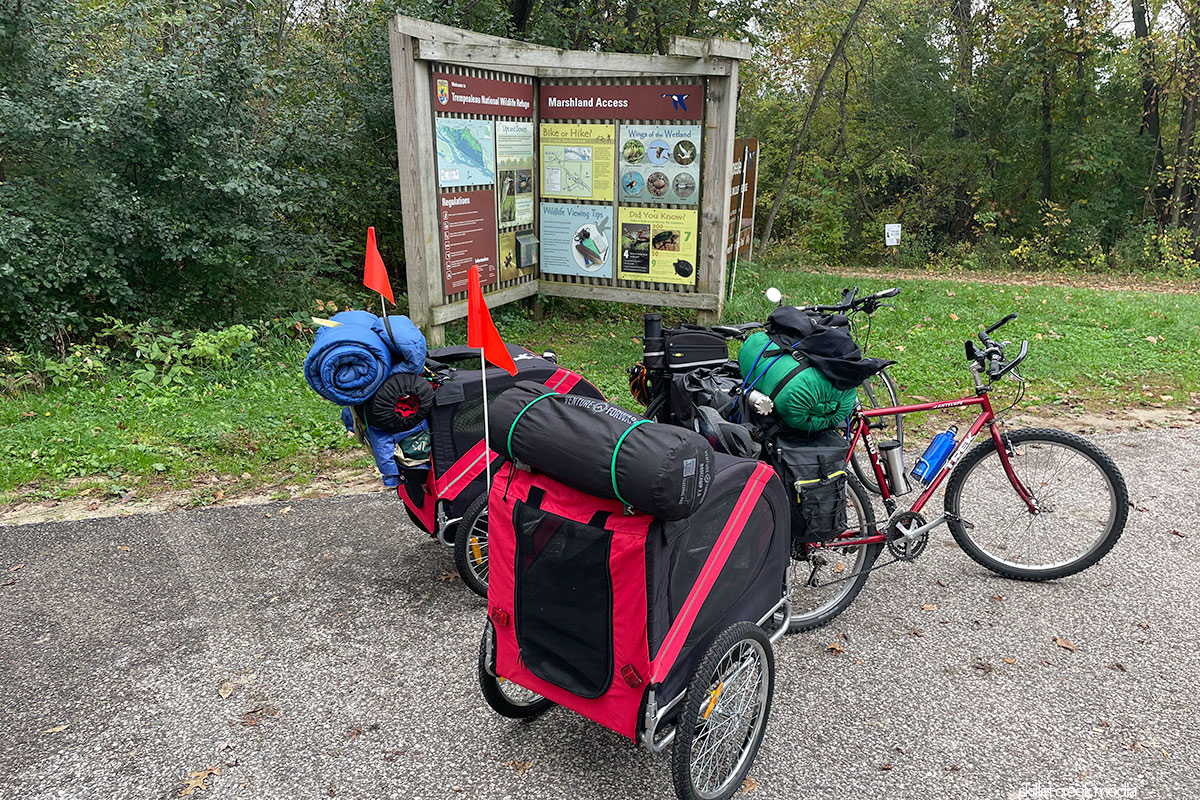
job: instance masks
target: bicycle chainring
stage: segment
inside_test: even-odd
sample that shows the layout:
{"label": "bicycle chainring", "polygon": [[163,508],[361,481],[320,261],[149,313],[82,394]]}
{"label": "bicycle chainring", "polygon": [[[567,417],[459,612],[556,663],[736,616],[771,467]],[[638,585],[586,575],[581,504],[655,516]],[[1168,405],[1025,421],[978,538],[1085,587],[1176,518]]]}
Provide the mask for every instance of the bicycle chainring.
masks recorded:
{"label": "bicycle chainring", "polygon": [[910,511],[903,511],[893,517],[889,522],[886,529],[886,541],[889,552],[898,560],[905,561],[913,561],[924,552],[928,544],[929,536],[928,531],[909,541],[903,541],[904,532],[926,525],[926,521],[921,514]]}

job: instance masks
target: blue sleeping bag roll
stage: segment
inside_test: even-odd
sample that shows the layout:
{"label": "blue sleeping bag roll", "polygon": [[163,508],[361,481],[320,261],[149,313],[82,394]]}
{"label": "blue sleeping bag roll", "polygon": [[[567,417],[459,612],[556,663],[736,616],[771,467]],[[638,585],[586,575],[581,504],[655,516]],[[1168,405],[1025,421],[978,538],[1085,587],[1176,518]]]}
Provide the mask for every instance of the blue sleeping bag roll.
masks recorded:
{"label": "blue sleeping bag roll", "polygon": [[390,328],[390,334],[382,319],[374,316],[372,328],[383,342],[392,350],[394,366],[393,373],[399,372],[417,374],[422,372],[425,365],[427,350],[426,339],[419,329],[408,317],[400,315],[392,315],[387,318]]}
{"label": "blue sleeping bag roll", "polygon": [[355,310],[337,313],[331,319],[340,325],[320,328],[304,364],[305,377],[310,386],[323,397],[339,405],[357,405],[367,401],[388,376],[397,372],[419,373],[424,367],[426,346],[424,336],[406,316],[389,316],[392,333],[390,337],[381,318],[368,312]]}

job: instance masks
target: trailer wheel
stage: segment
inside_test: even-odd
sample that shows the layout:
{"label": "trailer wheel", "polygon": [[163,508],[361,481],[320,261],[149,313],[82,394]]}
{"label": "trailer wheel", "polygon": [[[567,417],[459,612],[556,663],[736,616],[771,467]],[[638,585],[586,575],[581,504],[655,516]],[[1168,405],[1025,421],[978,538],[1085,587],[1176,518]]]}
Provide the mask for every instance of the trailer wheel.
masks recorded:
{"label": "trailer wheel", "polygon": [[767,636],[758,626],[748,622],[739,622],[723,630],[710,645],[690,681],[679,719],[672,754],[672,772],[676,791],[681,800],[726,800],[738,791],[754,760],[764,734],[771,704],[774,681],[773,649]]}

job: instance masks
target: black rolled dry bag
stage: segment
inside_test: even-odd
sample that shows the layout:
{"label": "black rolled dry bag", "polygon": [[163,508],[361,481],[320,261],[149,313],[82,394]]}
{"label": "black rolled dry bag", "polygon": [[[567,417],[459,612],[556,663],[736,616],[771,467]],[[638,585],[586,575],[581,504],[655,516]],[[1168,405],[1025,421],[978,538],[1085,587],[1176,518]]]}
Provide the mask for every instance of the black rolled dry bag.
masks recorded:
{"label": "black rolled dry bag", "polygon": [[389,433],[397,433],[409,430],[416,426],[428,416],[434,404],[434,391],[428,380],[419,375],[399,373],[387,378],[364,405],[364,416],[369,425]]}
{"label": "black rolled dry bag", "polygon": [[689,517],[701,504],[711,483],[714,454],[711,445],[697,433],[677,427],[653,422],[607,402],[583,396],[556,394],[537,382],[522,381],[498,396],[490,405],[489,414],[493,450],[579,490],[599,497],[616,499],[636,509],[667,521]]}

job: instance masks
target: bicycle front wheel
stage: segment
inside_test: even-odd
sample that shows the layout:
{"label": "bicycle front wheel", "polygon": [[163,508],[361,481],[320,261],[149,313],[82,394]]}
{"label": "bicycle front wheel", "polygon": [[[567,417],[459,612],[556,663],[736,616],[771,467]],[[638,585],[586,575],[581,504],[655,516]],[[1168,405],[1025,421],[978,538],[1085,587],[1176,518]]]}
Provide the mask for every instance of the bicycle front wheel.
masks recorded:
{"label": "bicycle front wheel", "polygon": [[1128,495],[1123,477],[1107,453],[1080,436],[1052,429],[1023,429],[1004,436],[1014,474],[1032,497],[1036,509],[1032,512],[1011,485],[992,439],[974,447],[955,469],[947,485],[944,505],[950,530],[961,548],[979,564],[1007,578],[1041,582],[1074,574],[1094,564],[1110,551],[1123,531],[1128,511]]}
{"label": "bicycle front wheel", "polygon": [[[858,397],[863,409],[873,409],[899,406],[896,384],[885,369],[863,381],[858,388]],[[856,447],[852,454],[851,465],[856,476],[866,490],[875,494],[881,493],[878,483],[865,450]],[[870,425],[872,431],[879,431],[872,436],[881,441],[895,439],[903,444],[903,425],[902,416],[898,414],[870,419]]]}

